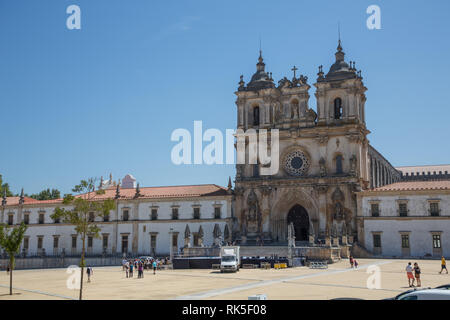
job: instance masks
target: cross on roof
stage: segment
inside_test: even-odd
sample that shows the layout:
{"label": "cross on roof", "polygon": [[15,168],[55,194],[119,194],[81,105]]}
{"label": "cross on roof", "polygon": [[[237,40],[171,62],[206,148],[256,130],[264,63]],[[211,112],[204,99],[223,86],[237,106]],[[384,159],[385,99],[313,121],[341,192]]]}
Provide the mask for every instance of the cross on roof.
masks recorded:
{"label": "cross on roof", "polygon": [[291,69],[294,73],[294,78],[296,78],[296,71],[299,69],[294,65],[292,69]]}

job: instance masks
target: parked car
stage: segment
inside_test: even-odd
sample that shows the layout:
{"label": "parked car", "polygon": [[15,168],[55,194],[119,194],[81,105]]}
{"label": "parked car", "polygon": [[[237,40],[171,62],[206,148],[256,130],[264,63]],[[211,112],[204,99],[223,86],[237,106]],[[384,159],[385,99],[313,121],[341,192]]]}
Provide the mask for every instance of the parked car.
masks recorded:
{"label": "parked car", "polygon": [[427,288],[429,289],[422,289],[408,290],[408,291],[401,294],[396,297],[395,300],[450,300],[450,290],[440,289],[431,289]]}
{"label": "parked car", "polygon": [[450,284],[446,284],[444,285],[442,285],[435,288],[437,289],[441,289],[450,290]]}

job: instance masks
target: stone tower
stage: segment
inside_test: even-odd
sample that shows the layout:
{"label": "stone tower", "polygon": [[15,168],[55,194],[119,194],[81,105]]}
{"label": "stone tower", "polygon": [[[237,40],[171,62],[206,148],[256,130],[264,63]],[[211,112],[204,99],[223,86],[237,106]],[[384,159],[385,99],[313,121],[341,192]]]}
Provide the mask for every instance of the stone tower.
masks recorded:
{"label": "stone tower", "polygon": [[238,223],[233,233],[235,240],[250,244],[257,244],[262,238],[266,242],[287,243],[288,224],[293,223],[296,241],[310,241],[310,235],[314,236],[316,241],[329,235],[332,227],[351,233],[356,233],[356,200],[353,193],[368,186],[368,142],[365,136],[370,132],[366,129],[364,116],[365,88],[362,81],[361,73],[356,71],[354,62],[345,62],[340,40],[335,61],[325,76],[320,65],[316,84],[317,114],[309,105],[309,85],[307,76],[297,74],[297,69],[294,65],[292,80],[285,77],[275,84],[271,74],[265,70],[265,64],[260,51],[256,71],[246,86],[242,75],[237,92],[237,128],[246,131],[250,129],[258,132],[262,129],[279,129],[279,171],[273,175],[261,175],[261,162],[253,163],[237,164],[235,187],[235,210]]}

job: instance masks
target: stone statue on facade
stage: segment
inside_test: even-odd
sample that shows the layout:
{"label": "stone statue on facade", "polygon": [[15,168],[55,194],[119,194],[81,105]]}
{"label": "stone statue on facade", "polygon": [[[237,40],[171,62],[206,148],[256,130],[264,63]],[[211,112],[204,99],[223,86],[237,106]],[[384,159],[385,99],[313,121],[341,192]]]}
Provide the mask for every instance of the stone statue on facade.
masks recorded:
{"label": "stone statue on facade", "polygon": [[352,155],[349,161],[350,161],[350,174],[352,175],[356,175],[357,159],[355,155]]}
{"label": "stone statue on facade", "polygon": [[325,177],[327,175],[326,166],[326,162],[324,158],[322,156],[319,161],[320,173],[320,175],[321,177]]}

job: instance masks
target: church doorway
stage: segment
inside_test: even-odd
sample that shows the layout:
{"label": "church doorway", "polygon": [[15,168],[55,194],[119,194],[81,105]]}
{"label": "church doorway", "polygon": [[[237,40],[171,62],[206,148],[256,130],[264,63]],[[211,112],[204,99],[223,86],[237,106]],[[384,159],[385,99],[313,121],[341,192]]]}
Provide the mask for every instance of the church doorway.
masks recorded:
{"label": "church doorway", "polygon": [[309,217],[307,212],[305,208],[299,205],[295,205],[295,206],[291,208],[289,212],[287,217],[287,221],[288,225],[292,222],[294,227],[296,241],[308,241],[309,231]]}

